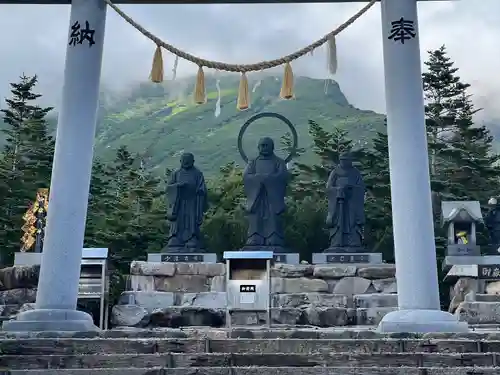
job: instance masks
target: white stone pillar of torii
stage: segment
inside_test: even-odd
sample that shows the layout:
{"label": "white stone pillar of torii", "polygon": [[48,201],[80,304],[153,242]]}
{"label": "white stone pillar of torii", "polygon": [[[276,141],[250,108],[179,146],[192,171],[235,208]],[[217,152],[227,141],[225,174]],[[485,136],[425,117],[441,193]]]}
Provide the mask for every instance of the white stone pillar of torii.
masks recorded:
{"label": "white stone pillar of torii", "polygon": [[76,310],[78,293],[82,252],[89,193],[97,115],[106,15],[106,4],[101,0],[72,0],[61,105],[58,121],[55,150],[50,189],[48,217],[37,293],[35,310],[24,312],[18,315],[16,320],[4,322],[3,329],[10,331],[82,331],[97,330],[90,315]]}
{"label": "white stone pillar of torii", "polygon": [[382,320],[378,329],[382,332],[460,332],[469,330],[467,323],[461,322],[452,314],[440,310],[440,305],[432,208],[424,107],[424,98],[421,74],[421,62],[417,14],[417,0],[381,0],[382,28],[387,120],[393,225],[398,301],[399,310],[388,314]]}

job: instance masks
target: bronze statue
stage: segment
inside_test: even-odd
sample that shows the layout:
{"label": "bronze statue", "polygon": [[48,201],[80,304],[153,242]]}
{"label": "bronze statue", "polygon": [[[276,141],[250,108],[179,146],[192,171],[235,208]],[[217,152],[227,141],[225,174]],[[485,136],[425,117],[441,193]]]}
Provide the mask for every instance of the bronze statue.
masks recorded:
{"label": "bronze statue", "polygon": [[330,247],[324,252],[365,252],[362,245],[363,239],[363,227],[365,223],[364,206],[365,186],[360,172],[352,164],[352,155],[349,153],[345,153],[340,156],[339,165],[330,173],[326,187],[328,199],[328,213],[326,221],[327,226],[330,232]]}
{"label": "bronze statue", "polygon": [[[262,113],[253,117],[245,123],[240,132],[238,139],[238,148],[244,161],[248,163],[243,174],[244,189],[247,199],[246,212],[247,210],[248,226],[247,240],[243,250],[255,250],[266,249],[281,253],[286,253],[283,223],[283,215],[285,211],[285,200],[286,190],[290,179],[290,175],[287,168],[287,164],[295,154],[297,147],[298,139],[296,131],[288,119],[278,114],[272,113]],[[280,119],[290,128],[293,140],[292,150],[287,158],[283,159],[274,154],[274,141],[268,137],[261,138],[258,144],[259,155],[254,159],[249,161],[242,147],[242,138],[245,131],[252,122],[263,117],[271,117]]]}
{"label": "bronze statue", "polygon": [[200,227],[202,223],[203,216],[208,207],[207,196],[207,190],[204,178],[203,173],[194,166],[194,156],[190,153],[184,153],[181,157],[181,167],[172,173],[169,180],[166,188],[166,192],[168,204],[167,209],[167,218],[170,223],[170,230],[168,239],[168,243],[164,251],[169,252],[200,252],[204,250],[201,241]]}
{"label": "bronze statue", "polygon": [[286,190],[289,180],[289,175],[285,161],[274,154],[274,143],[272,139],[266,137],[261,139],[258,146],[259,150],[259,156],[248,163],[243,175],[245,192],[247,197],[248,231],[247,246],[261,246],[284,247],[283,214],[285,210],[285,198]]}

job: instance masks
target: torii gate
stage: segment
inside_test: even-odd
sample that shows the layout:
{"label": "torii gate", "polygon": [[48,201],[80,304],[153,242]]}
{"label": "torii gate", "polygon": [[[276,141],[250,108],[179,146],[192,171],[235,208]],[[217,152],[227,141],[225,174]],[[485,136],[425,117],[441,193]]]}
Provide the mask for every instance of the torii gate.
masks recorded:
{"label": "torii gate", "polygon": [[[468,330],[467,323],[461,323],[452,315],[440,310],[426,134],[417,15],[417,0],[381,0],[387,127],[390,157],[391,192],[399,310],[386,315],[378,327],[381,332],[455,332]],[[104,0],[72,0],[61,107],[58,120],[56,144],[50,191],[50,207],[35,310],[20,313],[15,321],[4,322],[3,329],[10,331],[83,331],[96,330],[90,315],[76,310],[81,259],[91,174],[106,16],[106,6]],[[149,3],[188,3],[195,4],[226,3],[279,3],[312,2],[305,0],[272,1],[268,0],[210,0],[206,1],[186,0],[119,0],[118,3],[144,4]],[[91,25],[94,44],[92,49],[85,45],[71,45],[72,25]],[[27,4],[68,4],[69,0],[0,0],[0,3]],[[315,2],[363,2],[368,0],[320,0]],[[400,38],[391,37],[395,27],[399,27]]]}

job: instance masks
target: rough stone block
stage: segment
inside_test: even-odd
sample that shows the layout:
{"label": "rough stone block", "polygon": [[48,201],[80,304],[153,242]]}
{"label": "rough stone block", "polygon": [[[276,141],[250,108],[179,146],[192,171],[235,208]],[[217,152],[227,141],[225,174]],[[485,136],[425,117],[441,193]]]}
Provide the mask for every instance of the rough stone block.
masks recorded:
{"label": "rough stone block", "polygon": [[18,312],[19,313],[20,313],[33,310],[35,309],[35,303],[24,303],[20,308]]}
{"label": "rough stone block", "polygon": [[348,308],[348,298],[344,295],[340,295],[321,293],[297,293],[293,294],[276,294],[272,295],[272,307],[293,308],[305,307],[310,305],[332,307],[339,307]]}
{"label": "rough stone block", "polygon": [[467,295],[471,292],[475,294],[478,290],[478,280],[474,278],[467,278],[463,277],[459,278],[453,287],[450,292],[450,305],[448,311],[453,313],[460,304],[461,302],[465,301]]}
{"label": "rough stone block", "polygon": [[327,279],[325,281],[327,282],[328,288],[328,292],[332,294],[335,288],[335,287],[339,281],[339,279]]}
{"label": "rough stone block", "polygon": [[305,277],[309,277],[313,275],[314,266],[306,264],[293,265],[289,264],[276,264],[271,270],[271,277],[279,277],[292,278]]}
{"label": "rough stone block", "polygon": [[396,268],[395,264],[382,264],[380,265],[375,265],[371,266],[359,267],[357,271],[357,276],[362,277],[368,279],[381,279],[394,278],[396,273]]}
{"label": "rough stone block", "polygon": [[398,299],[397,294],[389,294],[375,293],[373,294],[368,294],[354,295],[353,297],[354,307],[359,308],[368,308],[391,307],[398,307]]}
{"label": "rough stone block", "polygon": [[175,294],[171,292],[159,292],[157,291],[153,292],[131,291],[124,291],[121,295],[118,301],[117,305],[136,305],[145,308],[148,312],[152,312],[155,308],[164,308],[176,305]]}
{"label": "rough stone block", "polygon": [[186,293],[182,294],[180,302],[180,306],[184,307],[187,306],[199,307],[210,308],[225,308],[227,304],[226,293],[224,292],[203,292],[201,293]]}
{"label": "rough stone block", "polygon": [[280,293],[284,294],[289,293],[300,293],[323,292],[328,292],[329,289],[326,281],[319,279],[310,279],[302,277],[300,278],[271,278],[271,289],[272,293]]}
{"label": "rough stone block", "polygon": [[339,279],[344,277],[355,276],[356,274],[357,268],[355,265],[351,265],[345,264],[346,265],[338,264],[333,265],[315,265],[314,270],[313,276],[317,278],[326,279]]}
{"label": "rough stone block", "polygon": [[208,277],[221,276],[225,275],[225,264],[221,263],[175,263],[175,273],[178,275],[200,275]]}
{"label": "rough stone block", "polygon": [[23,289],[33,289],[37,287],[40,267],[39,265],[35,265],[31,266],[18,266],[8,267],[0,269],[0,290]]}
{"label": "rough stone block", "polygon": [[372,280],[372,284],[377,292],[389,294],[387,293],[397,293],[397,283],[395,278],[385,278],[387,279],[382,279]]}
{"label": "rough stone block", "polygon": [[210,279],[210,291],[213,292],[225,292],[226,290],[226,277],[224,276],[214,276],[214,277]]}
{"label": "rough stone block", "polygon": [[206,276],[196,275],[177,275],[174,277],[154,277],[154,290],[158,291],[173,292],[189,292],[193,293],[200,292],[208,292],[210,288],[209,281]]}
{"label": "rough stone block", "polygon": [[384,316],[391,312],[399,309],[396,307],[374,307],[370,308],[356,308],[356,318],[355,325],[378,325]]}
{"label": "rough stone block", "polygon": [[133,327],[145,327],[149,322],[149,313],[146,308],[135,305],[116,305],[112,308],[111,319],[112,326]]}
{"label": "rough stone block", "polygon": [[371,281],[365,278],[359,277],[345,277],[338,282],[333,289],[333,293],[338,294],[343,294],[349,296],[354,296],[352,295],[367,293],[371,285]]}
{"label": "rough stone block", "polygon": [[155,281],[154,276],[131,275],[130,275],[128,279],[129,286],[132,291],[154,292],[156,290],[155,287]]}
{"label": "rough stone block", "polygon": [[497,295],[499,295],[500,293],[500,281],[493,281],[495,282],[491,282],[486,285],[486,294]]}
{"label": "rough stone block", "polygon": [[471,324],[500,324],[500,302],[462,302],[455,311],[455,315],[457,315],[461,321],[465,321]]}
{"label": "rough stone block", "polygon": [[349,320],[348,311],[346,308],[322,307],[311,306],[304,310],[306,324],[320,327],[324,327],[343,326],[347,325]]}
{"label": "rough stone block", "polygon": [[36,289],[32,288],[14,288],[16,289],[6,290],[0,291],[0,305],[21,305],[25,303],[34,303],[36,299]]}
{"label": "rough stone block", "polygon": [[[270,310],[271,322],[272,324],[289,325],[293,325],[300,324],[303,314],[303,310],[298,309],[274,308]],[[267,323],[265,312],[245,311],[233,311],[231,315],[231,322],[233,325],[244,326],[248,326],[263,325]]]}
{"label": "rough stone block", "polygon": [[130,267],[130,275],[151,276],[174,276],[176,268],[176,263],[154,262],[132,261]]}

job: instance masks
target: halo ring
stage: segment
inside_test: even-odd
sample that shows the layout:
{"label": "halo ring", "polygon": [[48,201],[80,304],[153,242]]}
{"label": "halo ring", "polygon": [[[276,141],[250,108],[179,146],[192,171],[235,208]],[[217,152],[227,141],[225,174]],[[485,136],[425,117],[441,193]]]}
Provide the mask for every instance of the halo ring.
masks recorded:
{"label": "halo ring", "polygon": [[271,112],[264,112],[255,115],[245,122],[241,128],[238,135],[238,150],[242,159],[246,163],[248,163],[248,157],[243,148],[243,137],[246,131],[251,124],[258,120],[262,118],[276,118],[283,122],[287,125],[291,132],[292,136],[292,145],[291,150],[288,156],[284,159],[287,164],[292,160],[295,155],[298,148],[298,135],[296,129],[292,123],[287,118],[280,114]]}

